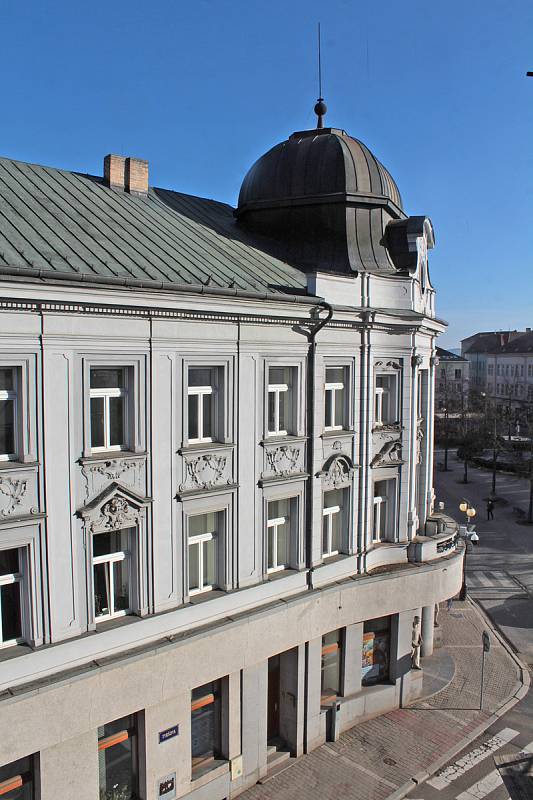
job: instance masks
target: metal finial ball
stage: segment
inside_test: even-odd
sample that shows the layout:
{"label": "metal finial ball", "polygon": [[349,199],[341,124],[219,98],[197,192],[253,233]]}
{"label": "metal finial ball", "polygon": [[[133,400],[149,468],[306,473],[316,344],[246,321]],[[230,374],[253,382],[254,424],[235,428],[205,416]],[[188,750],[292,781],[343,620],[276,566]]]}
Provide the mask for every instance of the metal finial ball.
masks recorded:
{"label": "metal finial ball", "polygon": [[327,111],[327,107],[323,99],[319,98],[314,108],[314,111],[317,116],[323,116],[325,115]]}

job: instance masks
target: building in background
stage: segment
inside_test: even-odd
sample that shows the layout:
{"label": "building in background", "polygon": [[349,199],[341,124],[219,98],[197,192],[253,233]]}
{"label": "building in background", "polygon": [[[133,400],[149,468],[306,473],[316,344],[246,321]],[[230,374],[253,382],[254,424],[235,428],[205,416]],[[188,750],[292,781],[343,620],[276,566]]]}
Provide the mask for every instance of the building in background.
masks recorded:
{"label": "building in background", "polygon": [[445,409],[451,413],[462,411],[468,406],[469,374],[470,363],[468,359],[437,346],[436,352],[438,360],[438,365],[436,369],[435,399],[437,411]]}
{"label": "building in background", "polygon": [[433,509],[433,421],[436,337],[445,327],[436,317],[426,257],[434,236],[429,218],[407,216],[393,178],[367,148],[341,130],[320,128],[294,134],[259,159],[243,181],[238,207],[149,186],[146,161],[107,155],[102,178],[2,159],[0,163],[0,324],[2,335],[0,358],[0,786],[28,798],[94,800],[233,797],[267,773],[279,759],[306,753],[366,717],[395,708],[420,694],[422,672],[411,669],[413,627],[420,616],[425,654],[431,653],[435,604],[457,593],[462,583],[462,559],[454,530],[424,537],[426,519]]}
{"label": "building in background", "polygon": [[523,331],[508,331],[477,334],[462,341],[462,353],[470,364],[471,374],[476,376],[472,383],[478,391],[484,393],[488,401],[497,406],[512,409],[520,409],[533,402],[533,333],[530,327]]}

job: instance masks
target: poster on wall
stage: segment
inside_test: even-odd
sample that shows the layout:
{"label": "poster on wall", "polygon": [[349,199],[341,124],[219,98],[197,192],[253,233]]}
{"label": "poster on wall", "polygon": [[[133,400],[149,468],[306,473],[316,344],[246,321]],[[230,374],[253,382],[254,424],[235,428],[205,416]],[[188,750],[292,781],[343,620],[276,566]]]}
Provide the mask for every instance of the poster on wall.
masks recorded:
{"label": "poster on wall", "polygon": [[362,676],[365,683],[388,679],[389,667],[389,631],[377,632],[368,632],[363,634],[362,657]]}

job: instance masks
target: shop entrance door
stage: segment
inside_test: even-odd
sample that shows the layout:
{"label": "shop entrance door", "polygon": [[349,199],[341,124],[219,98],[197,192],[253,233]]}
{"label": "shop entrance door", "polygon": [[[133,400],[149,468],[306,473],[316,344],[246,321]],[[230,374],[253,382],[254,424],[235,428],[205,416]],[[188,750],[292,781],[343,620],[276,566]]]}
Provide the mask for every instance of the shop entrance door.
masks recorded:
{"label": "shop entrance door", "polygon": [[278,654],[268,660],[268,699],[267,722],[267,742],[279,737],[280,717],[280,658]]}

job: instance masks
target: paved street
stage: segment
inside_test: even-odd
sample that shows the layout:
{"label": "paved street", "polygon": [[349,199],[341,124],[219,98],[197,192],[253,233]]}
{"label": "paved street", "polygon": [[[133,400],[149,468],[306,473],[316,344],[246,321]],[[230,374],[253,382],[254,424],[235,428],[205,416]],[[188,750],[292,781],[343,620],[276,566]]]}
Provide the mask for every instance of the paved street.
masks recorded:
{"label": "paved street", "polygon": [[[526,481],[511,475],[497,474],[497,495],[508,500],[508,506],[495,505],[493,521],[486,521],[486,499],[490,492],[492,476],[490,471],[477,468],[469,468],[469,484],[462,483],[463,475],[462,463],[457,461],[454,453],[450,451],[449,460],[450,471],[445,473],[437,469],[435,475],[435,487],[437,499],[445,502],[445,512],[464,522],[464,516],[459,510],[459,504],[464,497],[477,509],[476,528],[480,538],[479,544],[467,557],[467,580],[469,593],[490,616],[526,663],[533,665],[533,526],[519,524],[513,512],[514,506],[527,510],[529,487]],[[443,451],[436,451],[435,458],[436,463],[443,461]]]}
{"label": "paved street", "polygon": [[[455,602],[452,611],[441,610],[439,619],[444,645],[438,652],[442,662],[454,661],[450,683],[437,693],[406,708],[361,723],[342,735],[337,742],[330,742],[295,762],[287,769],[261,785],[257,785],[243,794],[243,800],[295,800],[352,798],[356,800],[383,800],[405,789],[414,775],[431,771],[438,760],[454,760],[463,743],[476,737],[478,731],[490,724],[491,715],[520,689],[519,670],[507,651],[494,635],[486,663],[484,704],[480,711],[481,635],[487,624],[470,602]],[[527,741],[514,734],[505,740],[527,744],[533,739],[533,733]],[[494,725],[494,730],[502,730],[508,725],[507,721]],[[428,673],[432,671],[433,663],[432,659],[428,663]],[[496,735],[491,732],[482,738],[486,740]],[[438,791],[428,786],[427,794]]]}
{"label": "paved street", "polygon": [[[441,610],[440,617],[444,646],[435,652],[443,665],[447,659],[455,665],[451,682],[433,695],[411,706],[359,724],[341,736],[339,741],[322,746],[270,780],[245,792],[242,800],[293,800],[353,798],[357,800],[383,800],[407,795],[413,800],[505,800],[509,796],[495,767],[494,756],[533,751],[533,691],[498,717],[490,715],[518,690],[520,670],[494,635],[486,664],[484,709],[480,712],[481,633],[489,624],[470,602],[455,602],[451,613]],[[485,501],[491,487],[491,475],[487,471],[471,468],[469,485],[462,484],[462,466],[450,452],[448,473],[436,473],[437,499],[445,502],[445,510],[459,520],[459,504],[464,497],[478,510],[477,527],[481,543],[468,555],[467,570],[469,593],[494,622],[524,662],[533,665],[533,527],[518,524],[511,510],[516,506],[527,509],[528,489],[526,482],[511,476],[498,475],[498,494],[510,500],[507,506],[496,505],[494,521],[486,522]],[[424,664],[430,686],[434,663],[430,660]],[[419,777],[409,792],[408,786],[414,775]],[[436,461],[442,461],[442,454],[436,452]],[[424,774],[432,776],[424,783]]]}

